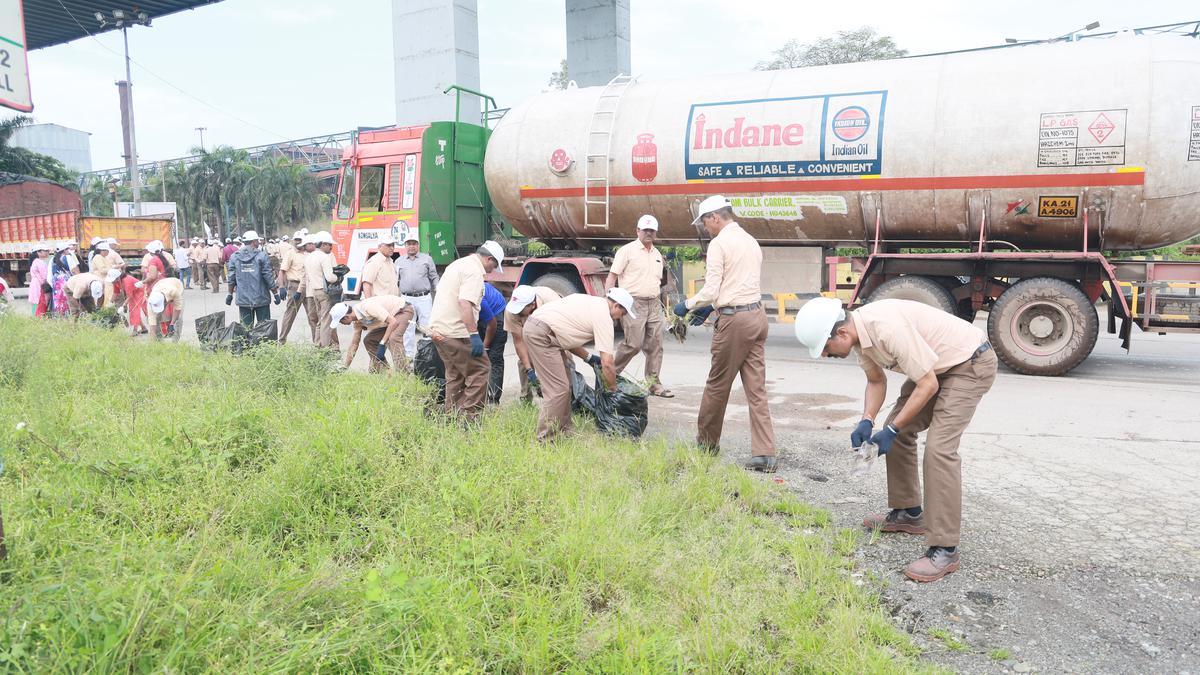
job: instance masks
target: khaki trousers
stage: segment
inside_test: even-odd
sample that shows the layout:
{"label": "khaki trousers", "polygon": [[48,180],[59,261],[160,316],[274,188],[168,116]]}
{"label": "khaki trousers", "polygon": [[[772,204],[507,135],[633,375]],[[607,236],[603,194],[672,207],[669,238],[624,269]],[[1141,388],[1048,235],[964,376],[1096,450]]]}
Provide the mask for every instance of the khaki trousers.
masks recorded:
{"label": "khaki trousers", "polygon": [[[397,316],[399,324],[386,346],[394,362],[393,371],[398,372],[407,369],[407,360],[404,345],[404,338],[407,325],[412,321],[414,313],[412,308],[406,305]],[[376,352],[386,332],[387,326],[385,325],[369,331],[363,336],[363,343],[368,351],[369,359],[369,372],[374,373],[382,372],[388,368],[387,360],[381,361],[376,358]]]}
{"label": "khaki trousers", "polygon": [[330,313],[333,304],[325,290],[314,290],[312,296],[307,299],[312,302],[306,305],[306,310],[310,310],[309,318],[310,326],[314,326],[314,344],[321,347],[335,347],[340,348],[336,327],[331,326],[331,318]]}
{"label": "khaki trousers", "polygon": [[447,338],[433,342],[444,363],[446,381],[444,406],[447,413],[453,415],[462,415],[468,420],[475,420],[483,408],[490,376],[490,361],[486,353],[478,357],[471,356],[470,340],[466,338]]}
{"label": "khaki trousers", "polygon": [[[938,375],[939,389],[936,395],[898,435],[886,457],[889,508],[911,508],[922,504],[921,485],[917,468],[917,434],[927,429],[923,467],[925,488],[924,513],[927,546],[955,546],[959,545],[961,526],[961,466],[958,448],[962,436],[984,394],[990,390],[996,376],[997,361],[994,351],[989,350]],[[911,379],[902,386],[900,394],[887,420],[889,424],[907,402],[916,385]]]}
{"label": "khaki trousers", "polygon": [[710,448],[719,448],[726,408],[734,377],[740,376],[749,411],[752,455],[777,455],[765,387],[765,342],[769,331],[765,310],[761,308],[718,317],[711,343],[711,366],[699,410],[697,443]]}
{"label": "khaki trousers", "polygon": [[217,294],[219,291],[221,271],[223,267],[221,264],[215,263],[207,263],[206,266],[208,279],[212,287],[212,293]]}
{"label": "khaki trousers", "polygon": [[622,372],[635,355],[642,351],[645,355],[644,375],[646,379],[660,384],[659,379],[663,355],[663,312],[659,298],[635,298],[635,319],[626,314],[621,320],[624,339],[617,349],[615,357],[615,367],[618,373]]}
{"label": "khaki trousers", "polygon": [[529,356],[541,387],[543,399],[539,414],[537,438],[542,441],[552,440],[557,434],[570,432],[573,427],[571,412],[572,400],[567,358],[548,325],[537,319],[528,319],[523,329],[523,336]]}
{"label": "khaki trousers", "polygon": [[300,310],[304,303],[304,297],[297,301],[294,296],[299,286],[299,281],[287,281],[287,304],[280,324],[278,340],[280,344],[284,344],[295,320]]}

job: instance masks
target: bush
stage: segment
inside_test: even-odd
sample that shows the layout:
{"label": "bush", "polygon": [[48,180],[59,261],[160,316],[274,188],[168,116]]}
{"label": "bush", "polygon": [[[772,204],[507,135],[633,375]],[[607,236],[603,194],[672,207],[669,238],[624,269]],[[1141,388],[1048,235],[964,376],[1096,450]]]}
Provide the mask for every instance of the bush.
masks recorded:
{"label": "bush", "polygon": [[535,412],[520,404],[486,416],[479,430],[468,432],[425,419],[421,404],[428,391],[411,376],[330,375],[323,359],[303,350],[268,349],[240,358],[167,342],[132,346],[126,336],[87,325],[0,318],[0,443],[7,466],[0,483],[10,555],[0,585],[0,669],[22,672],[107,671],[326,672],[771,671],[858,672],[911,670],[912,648],[848,575],[851,563],[826,513],[806,506],[785,490],[685,447],[611,440],[588,432],[549,447],[533,440]]}

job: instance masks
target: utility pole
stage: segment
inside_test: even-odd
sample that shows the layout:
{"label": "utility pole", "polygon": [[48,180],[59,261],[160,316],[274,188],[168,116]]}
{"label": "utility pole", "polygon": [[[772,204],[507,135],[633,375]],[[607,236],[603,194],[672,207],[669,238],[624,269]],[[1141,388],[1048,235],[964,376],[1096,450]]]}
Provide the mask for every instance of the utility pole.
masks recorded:
{"label": "utility pole", "polygon": [[200,126],[195,128],[199,133],[200,145],[201,151],[205,150],[204,141],[204,131],[208,128]]}
{"label": "utility pole", "polygon": [[139,24],[149,27],[151,22],[149,15],[143,11],[135,14],[114,8],[108,16],[98,11],[94,15],[101,28],[112,24],[121,29],[123,36],[126,76],[124,83],[117,83],[122,95],[122,110],[124,121],[127,127],[125,131],[128,169],[133,196],[133,213],[135,217],[141,215],[141,182],[138,166],[136,143],[136,135],[132,97],[131,60],[129,54],[128,35],[127,30],[130,24]]}

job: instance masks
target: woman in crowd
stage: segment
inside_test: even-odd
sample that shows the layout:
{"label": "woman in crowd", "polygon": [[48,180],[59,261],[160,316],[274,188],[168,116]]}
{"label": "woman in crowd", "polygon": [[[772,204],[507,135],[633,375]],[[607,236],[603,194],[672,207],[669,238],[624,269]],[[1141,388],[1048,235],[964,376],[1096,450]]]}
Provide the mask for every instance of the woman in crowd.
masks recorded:
{"label": "woman in crowd", "polygon": [[69,310],[65,288],[67,280],[72,276],[79,273],[79,262],[74,253],[74,243],[63,243],[56,246],[56,253],[50,265],[53,308],[53,313],[59,317],[68,316]]}
{"label": "woman in crowd", "polygon": [[125,306],[128,312],[128,320],[133,335],[146,334],[148,331],[144,324],[143,317],[145,309],[145,288],[143,283],[133,276],[129,274],[125,268],[120,268],[120,275],[113,282],[115,307],[119,308]]}
{"label": "woman in crowd", "polygon": [[49,247],[43,242],[38,242],[30,256],[31,263],[29,281],[29,295],[28,300],[35,316],[40,317],[46,314],[52,288],[49,284]]}

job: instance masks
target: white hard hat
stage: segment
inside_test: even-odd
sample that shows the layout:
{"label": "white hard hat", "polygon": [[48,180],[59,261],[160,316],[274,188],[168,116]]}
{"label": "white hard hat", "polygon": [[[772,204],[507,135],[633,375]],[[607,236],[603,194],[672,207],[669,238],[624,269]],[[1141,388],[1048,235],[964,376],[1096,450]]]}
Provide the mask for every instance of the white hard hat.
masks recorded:
{"label": "white hard hat", "polygon": [[637,319],[636,314],[634,312],[634,299],[628,291],[619,287],[615,287],[608,290],[605,296],[623,307],[627,312],[630,318]]}
{"label": "white hard hat", "polygon": [[326,231],[321,231],[311,236],[316,244],[333,244],[334,241],[330,233]]}
{"label": "white hard hat", "polygon": [[649,214],[645,214],[639,218],[637,225],[638,230],[648,229],[651,230],[658,231],[659,227],[659,223],[655,216]]}
{"label": "white hard hat", "polygon": [[95,245],[98,251],[110,251],[111,249],[110,245],[106,241],[102,241]]}
{"label": "white hard hat", "polygon": [[332,324],[337,324],[343,319],[350,310],[350,305],[344,302],[340,302],[332,306],[330,313],[330,319]]}
{"label": "white hard hat", "polygon": [[291,238],[294,239],[298,239],[303,240],[303,239],[305,235],[302,231],[295,231]]}
{"label": "white hard hat", "polygon": [[303,235],[305,235],[309,234],[309,232],[307,228],[302,228],[302,229],[298,231]]}
{"label": "white hard hat", "polygon": [[513,290],[510,301],[506,304],[506,311],[513,314],[518,314],[536,300],[536,291],[532,286],[526,285],[520,285]]}
{"label": "white hard hat", "polygon": [[161,251],[163,247],[162,241],[157,240],[153,240],[155,241],[148,242],[145,248],[147,252],[152,253],[156,253]]}
{"label": "white hard hat", "polygon": [[301,245],[315,244],[315,237],[308,235],[303,235],[299,238],[301,238]]}
{"label": "white hard hat", "polygon": [[496,260],[497,264],[497,271],[501,270],[504,257],[503,249],[496,241],[488,240],[482,244],[480,248],[486,250],[488,254]]}
{"label": "white hard hat", "polygon": [[693,221],[693,225],[699,224],[704,215],[726,207],[733,207],[727,198],[722,195],[713,195],[705,199],[699,204],[696,217]]}
{"label": "white hard hat", "polygon": [[166,301],[164,294],[160,291],[152,291],[147,300],[150,310],[156,314],[161,314],[165,308]]}
{"label": "white hard hat", "polygon": [[98,280],[92,280],[89,285],[91,295],[93,299],[98,300],[104,296],[104,284]]}
{"label": "white hard hat", "polygon": [[242,238],[242,241],[249,241],[262,240],[255,231],[251,230],[245,232]]}
{"label": "white hard hat", "polygon": [[105,281],[108,283],[113,283],[120,277],[122,273],[120,268],[113,267],[107,271]]}
{"label": "white hard hat", "polygon": [[799,310],[795,319],[794,329],[797,340],[808,348],[809,354],[812,358],[819,358],[824,350],[834,324],[847,318],[840,300],[826,297],[817,297],[806,302]]}

